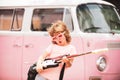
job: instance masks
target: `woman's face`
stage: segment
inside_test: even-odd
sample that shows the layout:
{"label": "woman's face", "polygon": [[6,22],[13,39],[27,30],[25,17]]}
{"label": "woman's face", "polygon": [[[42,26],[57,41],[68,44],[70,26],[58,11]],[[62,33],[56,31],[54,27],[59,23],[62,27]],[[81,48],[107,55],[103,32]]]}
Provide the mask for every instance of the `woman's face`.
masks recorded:
{"label": "woman's face", "polygon": [[53,35],[52,40],[53,41],[58,45],[64,45],[66,42],[66,38],[64,34],[64,32],[60,32],[58,33],[54,33],[54,37]]}
{"label": "woman's face", "polygon": [[58,26],[55,30],[56,31],[53,35],[52,40],[53,41],[58,45],[65,45],[66,43],[66,38],[64,34],[65,34],[65,32],[61,26],[62,25]]}

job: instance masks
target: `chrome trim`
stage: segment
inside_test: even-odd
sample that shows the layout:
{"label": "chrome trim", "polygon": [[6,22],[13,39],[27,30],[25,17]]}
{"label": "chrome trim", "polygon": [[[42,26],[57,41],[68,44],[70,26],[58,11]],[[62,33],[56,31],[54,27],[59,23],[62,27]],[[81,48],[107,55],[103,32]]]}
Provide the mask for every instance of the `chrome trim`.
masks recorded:
{"label": "chrome trim", "polygon": [[106,58],[104,56],[100,56],[97,60],[96,65],[97,63],[97,69],[100,71],[104,71],[106,69],[107,63]]}

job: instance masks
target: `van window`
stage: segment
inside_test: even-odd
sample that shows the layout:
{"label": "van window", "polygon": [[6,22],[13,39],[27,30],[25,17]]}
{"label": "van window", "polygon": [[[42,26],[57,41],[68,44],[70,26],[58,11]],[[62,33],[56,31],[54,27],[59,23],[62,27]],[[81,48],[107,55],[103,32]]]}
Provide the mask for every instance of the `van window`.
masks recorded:
{"label": "van window", "polygon": [[51,23],[55,22],[57,20],[62,20],[63,18],[63,13],[64,9],[60,8],[56,8],[52,9],[51,8],[49,9],[35,9],[33,13],[32,23],[31,24],[31,30],[34,31],[46,31],[48,27],[52,26],[51,25]]}
{"label": "van window", "polygon": [[72,32],[74,28],[73,24],[73,20],[71,14],[71,10],[68,8],[67,7],[64,11],[64,15],[63,20],[66,24],[69,30]]}
{"label": "van window", "polygon": [[96,33],[108,33],[112,32],[116,33],[120,33],[120,19],[116,13],[115,8],[111,6],[107,5],[97,4],[83,4],[85,5],[81,5],[77,7],[77,15],[78,21],[80,28],[83,32]]}
{"label": "van window", "polygon": [[24,11],[24,9],[0,9],[0,30],[7,31],[13,30],[16,31],[20,31],[22,27],[22,23]]}

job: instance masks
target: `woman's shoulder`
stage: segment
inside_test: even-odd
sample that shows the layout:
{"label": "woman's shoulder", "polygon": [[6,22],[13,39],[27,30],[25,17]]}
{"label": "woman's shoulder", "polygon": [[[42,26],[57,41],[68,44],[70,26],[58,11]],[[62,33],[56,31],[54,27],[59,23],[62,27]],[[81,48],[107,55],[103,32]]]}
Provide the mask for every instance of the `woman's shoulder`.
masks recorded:
{"label": "woman's shoulder", "polygon": [[75,46],[71,44],[70,44],[67,46],[74,48],[75,48]]}

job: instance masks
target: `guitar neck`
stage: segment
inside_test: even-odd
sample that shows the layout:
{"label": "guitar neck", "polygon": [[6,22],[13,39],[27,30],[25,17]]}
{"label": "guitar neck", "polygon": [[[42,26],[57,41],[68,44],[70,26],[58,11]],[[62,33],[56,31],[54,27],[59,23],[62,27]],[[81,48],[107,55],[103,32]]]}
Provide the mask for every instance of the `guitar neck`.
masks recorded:
{"label": "guitar neck", "polygon": [[67,58],[71,58],[81,56],[88,54],[91,54],[93,52],[88,52],[86,53],[78,54],[68,55]]}
{"label": "guitar neck", "polygon": [[[91,52],[81,53],[81,54],[73,54],[73,55],[62,55],[62,56],[58,56],[53,58],[47,58],[47,59],[46,58],[43,64],[45,65],[45,67],[43,66],[44,69],[46,69],[46,68],[50,68],[50,67],[56,67],[56,66],[60,66],[58,64],[62,62],[62,59],[64,56],[66,56],[67,58],[73,58],[73,57],[83,56],[83,55],[87,55],[87,54],[96,54],[96,53],[104,52],[104,51],[108,51],[108,49],[105,48],[105,49],[98,49],[98,50],[90,51]],[[55,60],[55,61],[54,61]],[[47,66],[47,67],[46,67]]]}
{"label": "guitar neck", "polygon": [[77,54],[69,55],[64,55],[52,58],[49,59],[59,60],[58,61],[60,60],[65,56],[68,58],[71,58],[81,56],[89,54],[95,54],[103,52],[108,51],[108,48],[102,48],[104,49],[99,49],[91,51],[85,53]]}
{"label": "guitar neck", "polygon": [[53,58],[50,58],[55,60],[58,61],[62,59],[62,57],[66,56],[67,58],[71,58],[81,56],[88,54],[91,54],[93,52],[89,52],[85,53],[79,54],[68,55],[64,55]]}

